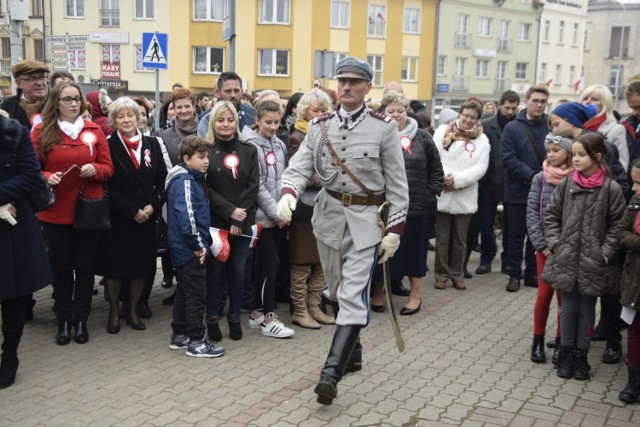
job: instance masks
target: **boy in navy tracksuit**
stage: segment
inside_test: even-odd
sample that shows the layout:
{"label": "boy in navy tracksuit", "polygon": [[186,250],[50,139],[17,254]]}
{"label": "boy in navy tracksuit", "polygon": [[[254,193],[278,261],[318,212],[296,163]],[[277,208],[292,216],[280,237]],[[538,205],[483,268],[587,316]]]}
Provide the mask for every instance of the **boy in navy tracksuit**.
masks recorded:
{"label": "boy in navy tracksuit", "polygon": [[175,268],[178,282],[173,309],[172,335],[170,349],[186,349],[186,355],[194,357],[218,357],[224,355],[224,349],[204,339],[205,331],[204,318],[206,303],[206,269],[207,257],[211,262],[209,226],[211,222],[205,179],[209,161],[208,156],[211,146],[207,141],[195,136],[184,138],[178,149],[181,163],[170,170],[166,180],[168,236],[168,247],[172,263]]}

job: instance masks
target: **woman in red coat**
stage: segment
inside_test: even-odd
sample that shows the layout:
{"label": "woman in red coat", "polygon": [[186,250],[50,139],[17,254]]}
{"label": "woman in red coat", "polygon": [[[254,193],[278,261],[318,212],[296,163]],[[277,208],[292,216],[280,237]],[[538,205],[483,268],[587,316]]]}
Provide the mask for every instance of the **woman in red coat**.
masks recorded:
{"label": "woman in red coat", "polygon": [[86,343],[90,337],[86,325],[91,307],[95,258],[101,231],[75,231],[74,226],[78,194],[81,187],[85,198],[99,198],[103,196],[103,185],[114,172],[107,141],[99,126],[80,117],[85,108],[85,101],[79,86],[71,81],[54,86],[43,110],[43,122],[35,126],[31,134],[35,150],[42,167],[42,173],[53,188],[57,200],[52,206],[37,215],[43,226],[44,236],[49,249],[49,259],[54,275],[54,308],[59,326],[56,338],[57,345],[67,345],[71,338],[71,324],[75,327],[75,341],[80,344]]}

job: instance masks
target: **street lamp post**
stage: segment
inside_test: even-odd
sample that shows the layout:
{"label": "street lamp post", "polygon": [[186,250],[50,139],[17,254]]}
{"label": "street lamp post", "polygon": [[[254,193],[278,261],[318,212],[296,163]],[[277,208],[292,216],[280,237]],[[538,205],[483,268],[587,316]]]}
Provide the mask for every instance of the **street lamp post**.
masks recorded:
{"label": "street lamp post", "polygon": [[[619,47],[618,66],[616,72],[615,84],[614,103],[614,108],[619,110],[618,101],[619,103],[619,89],[621,81],[622,61],[623,52],[623,48],[625,29],[624,22],[621,27]],[[613,0],[617,3],[622,7],[623,11],[623,16],[626,16],[626,8],[623,3],[619,0]]]}

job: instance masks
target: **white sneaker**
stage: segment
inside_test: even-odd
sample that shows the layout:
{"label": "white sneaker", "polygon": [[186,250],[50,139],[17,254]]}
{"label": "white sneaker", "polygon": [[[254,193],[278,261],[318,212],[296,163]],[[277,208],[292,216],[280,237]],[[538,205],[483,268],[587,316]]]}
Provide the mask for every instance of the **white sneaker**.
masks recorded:
{"label": "white sneaker", "polygon": [[249,329],[260,329],[265,319],[264,315],[256,319],[254,319],[250,314],[249,321]]}
{"label": "white sneaker", "polygon": [[[292,329],[287,327],[281,322],[277,319],[277,315],[274,313],[268,313],[265,318],[265,322],[262,323],[262,335],[265,336],[277,338],[287,338],[293,336],[296,332]],[[266,323],[267,318],[268,319],[272,320],[268,323]]]}

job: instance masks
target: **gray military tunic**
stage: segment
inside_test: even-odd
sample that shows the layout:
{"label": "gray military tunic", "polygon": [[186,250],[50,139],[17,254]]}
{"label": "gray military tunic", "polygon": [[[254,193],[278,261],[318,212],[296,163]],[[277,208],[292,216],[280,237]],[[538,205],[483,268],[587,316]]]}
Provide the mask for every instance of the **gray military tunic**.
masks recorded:
{"label": "gray military tunic", "polygon": [[323,188],[317,196],[312,223],[327,284],[326,292],[331,299],[339,302],[341,309],[336,320],[337,325],[367,325],[369,320],[369,290],[372,274],[376,264],[378,247],[383,235],[377,223],[377,205],[346,205],[329,194],[327,190],[361,196],[368,196],[333,160],[322,135],[321,124],[326,125],[329,139],[335,151],[347,168],[370,190],[377,195],[384,194],[390,205],[387,227],[387,232],[401,235],[404,228],[409,200],[404,161],[396,122],[383,114],[367,108],[347,120],[336,114],[320,115],[309,124],[307,135],[283,175],[281,193],[297,196],[303,192],[314,173],[318,174]]}

